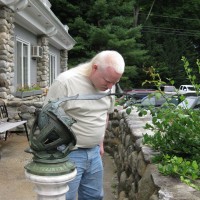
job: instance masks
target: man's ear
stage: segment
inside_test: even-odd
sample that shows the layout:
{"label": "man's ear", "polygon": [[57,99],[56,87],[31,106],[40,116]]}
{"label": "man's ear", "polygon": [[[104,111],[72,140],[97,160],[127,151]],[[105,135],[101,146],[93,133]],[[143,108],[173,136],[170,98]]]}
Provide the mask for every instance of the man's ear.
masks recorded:
{"label": "man's ear", "polygon": [[92,66],[92,70],[95,71],[99,68],[98,67],[97,64],[93,64]]}

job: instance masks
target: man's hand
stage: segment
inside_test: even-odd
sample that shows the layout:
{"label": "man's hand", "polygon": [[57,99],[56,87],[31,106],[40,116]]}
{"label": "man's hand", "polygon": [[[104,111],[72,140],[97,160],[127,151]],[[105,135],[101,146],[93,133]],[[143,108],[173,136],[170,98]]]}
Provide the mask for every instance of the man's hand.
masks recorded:
{"label": "man's hand", "polygon": [[104,149],[103,140],[100,145],[100,154],[102,157],[104,153]]}

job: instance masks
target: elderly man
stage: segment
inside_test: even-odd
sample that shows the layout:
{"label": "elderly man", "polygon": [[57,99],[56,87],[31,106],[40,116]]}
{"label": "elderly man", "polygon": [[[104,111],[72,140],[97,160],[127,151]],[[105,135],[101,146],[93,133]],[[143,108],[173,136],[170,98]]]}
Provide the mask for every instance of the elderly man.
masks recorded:
{"label": "elderly man", "polygon": [[[68,115],[77,121],[77,122],[72,125],[72,129],[77,139],[77,143],[74,149],[68,155],[70,161],[74,162],[77,168],[77,175],[75,179],[69,183],[69,190],[66,195],[66,200],[75,200],[78,192],[78,200],[99,200],[103,199],[103,169],[101,156],[104,152],[103,145],[103,141],[109,113],[113,112],[114,104],[114,97],[110,96],[106,96],[97,100],[73,100],[62,103],[62,107]],[[125,65],[124,59],[117,51],[107,50],[99,53],[90,60],[89,62],[81,64],[76,67],[64,72],[60,74],[49,89],[49,91],[45,101],[45,105],[49,99],[61,98],[67,96],[90,94],[105,93],[110,90],[114,92],[114,86],[120,79],[124,71]]]}

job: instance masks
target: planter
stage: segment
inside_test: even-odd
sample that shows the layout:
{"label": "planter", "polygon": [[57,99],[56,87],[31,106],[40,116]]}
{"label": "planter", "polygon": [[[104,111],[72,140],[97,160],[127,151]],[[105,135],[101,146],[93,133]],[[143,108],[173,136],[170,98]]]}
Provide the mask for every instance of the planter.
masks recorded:
{"label": "planter", "polygon": [[32,95],[39,95],[43,93],[43,90],[33,90],[33,92],[34,94]]}
{"label": "planter", "polygon": [[15,96],[18,97],[22,98],[36,95],[39,95],[43,93],[43,90],[34,90],[30,91],[16,91],[16,92]]}

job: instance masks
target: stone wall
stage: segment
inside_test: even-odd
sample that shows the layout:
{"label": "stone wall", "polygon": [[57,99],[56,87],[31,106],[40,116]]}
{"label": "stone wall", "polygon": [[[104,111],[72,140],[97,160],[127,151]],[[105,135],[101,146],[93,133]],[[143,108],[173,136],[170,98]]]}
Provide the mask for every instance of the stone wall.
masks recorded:
{"label": "stone wall", "polygon": [[14,27],[13,23],[14,19],[14,14],[12,10],[4,6],[0,6],[0,98],[7,98],[7,96],[13,89],[12,81],[14,77],[14,33],[13,31]]}
{"label": "stone wall", "polygon": [[[14,48],[15,44],[14,37],[14,29],[15,13],[9,8],[5,6],[0,5],[0,98],[5,99],[9,99],[11,94],[15,92],[16,88],[13,84],[16,74],[14,71]],[[38,84],[42,89],[47,90],[49,86],[49,37],[46,35],[37,35],[37,45],[41,46],[43,51],[42,57],[37,59],[37,82],[33,84]],[[68,69],[67,65],[68,61],[68,50],[64,49],[60,49],[60,72],[64,72]]]}
{"label": "stone wall", "polygon": [[66,50],[61,50],[60,53],[60,68],[61,66],[60,72],[64,72],[64,71],[68,70],[68,51]]}
{"label": "stone wall", "polygon": [[145,117],[139,117],[136,111],[132,111],[131,115],[127,115],[124,111],[116,111],[110,117],[108,128],[106,132],[105,141],[105,151],[109,153],[114,159],[117,170],[118,186],[117,185],[118,195],[118,200],[200,200],[200,191],[197,191],[190,187],[182,183],[177,179],[170,177],[164,176],[159,173],[156,165],[152,164],[152,157],[157,153],[147,146],[143,145],[142,144],[143,133],[153,134],[148,131],[143,129],[144,124],[151,121],[151,116],[149,115]]}
{"label": "stone wall", "polygon": [[[24,119],[22,120],[27,120],[27,127],[29,132],[35,118],[35,113],[36,109],[40,109],[42,108],[45,96],[45,94],[41,94],[43,95],[39,95],[23,98],[24,99],[18,98],[14,98],[11,100],[4,100],[7,106],[9,116],[9,120],[12,121],[17,121],[21,120],[18,114],[19,112],[20,114],[20,116]],[[20,130],[24,128],[23,125],[18,127],[17,126],[16,130]],[[25,135],[25,132],[24,133]]]}
{"label": "stone wall", "polygon": [[42,47],[43,51],[43,53],[42,58],[37,59],[37,82],[41,88],[46,88],[48,85],[49,79],[48,81],[49,75],[48,77],[49,71],[49,40],[47,36],[43,35],[39,37],[38,38],[38,45]]}

